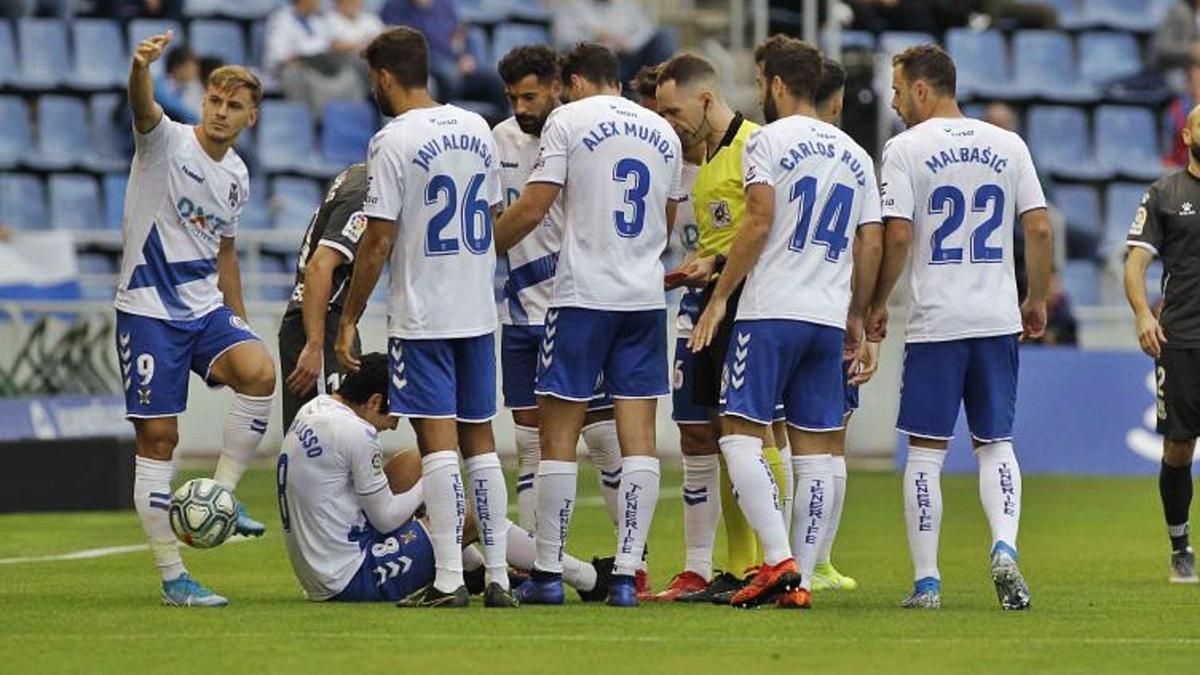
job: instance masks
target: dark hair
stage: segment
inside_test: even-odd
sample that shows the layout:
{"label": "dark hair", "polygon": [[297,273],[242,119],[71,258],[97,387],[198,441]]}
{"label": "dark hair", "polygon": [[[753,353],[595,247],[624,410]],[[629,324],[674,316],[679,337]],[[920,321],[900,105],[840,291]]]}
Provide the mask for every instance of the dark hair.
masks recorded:
{"label": "dark hair", "polygon": [[186,63],[195,59],[195,55],[187,45],[180,45],[167,53],[165,64],[166,72],[170,73]]}
{"label": "dark hair", "polygon": [[677,86],[685,86],[700,79],[717,77],[717,71],[713,64],[705,58],[695,54],[684,52],[673,57],[662,65],[658,75],[658,83],[663,83],[674,80]]}
{"label": "dark hair", "polygon": [[780,34],[776,34],[756,48],[754,54],[755,62],[763,66],[763,73],[768,85],[775,77],[779,77],[790,94],[798,99],[815,103],[817,90],[821,82],[822,74],[822,58],[818,50],[807,42]]}
{"label": "dark hair", "polygon": [[560,77],[559,59],[557,53],[547,46],[539,44],[518,46],[510,51],[499,61],[498,70],[501,78],[506,85],[512,86],[530,75],[535,75],[540,83],[546,84]]}
{"label": "dark hair", "polygon": [[951,56],[940,47],[932,44],[920,44],[912,47],[894,56],[892,62],[894,66],[899,66],[908,82],[924,81],[936,91],[944,95],[953,96],[956,92],[956,68]]}
{"label": "dark hair", "polygon": [[392,74],[400,86],[406,89],[426,88],[429,77],[429,66],[428,45],[423,33],[406,26],[398,26],[381,33],[363,50],[362,55],[371,69],[384,70]]}
{"label": "dark hair", "polygon": [[561,58],[561,72],[564,83],[569,83],[572,76],[577,75],[594,84],[599,85],[620,86],[620,64],[616,55],[610,49],[595,43],[579,42]]}
{"label": "dark hair", "polygon": [[642,99],[655,98],[658,79],[663,64],[642,66],[629,83],[630,88]]}
{"label": "dark hair", "polygon": [[358,370],[350,373],[344,378],[336,393],[346,400],[356,404],[366,403],[373,394],[381,394],[386,401],[388,394],[390,370],[388,358],[385,354],[376,352],[363,355],[360,359],[360,366]]}
{"label": "dark hair", "polygon": [[832,59],[824,58],[822,65],[822,75],[821,82],[816,92],[815,99],[818,103],[823,102],[845,86],[846,74],[840,63]]}

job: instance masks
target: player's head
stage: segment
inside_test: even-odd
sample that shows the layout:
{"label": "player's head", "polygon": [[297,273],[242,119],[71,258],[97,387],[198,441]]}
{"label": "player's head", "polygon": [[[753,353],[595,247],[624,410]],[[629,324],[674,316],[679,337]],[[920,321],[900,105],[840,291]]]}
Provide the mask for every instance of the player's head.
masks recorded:
{"label": "player's head", "polygon": [[185,45],[180,45],[169,52],[166,57],[165,64],[166,72],[170,78],[176,82],[184,83],[198,81],[200,77],[199,63],[191,49]]}
{"label": "player's head", "polygon": [[922,43],[893,56],[893,88],[894,96],[892,106],[907,126],[912,127],[934,116],[936,110],[946,98],[953,100],[956,94],[956,68],[952,59],[940,46]]}
{"label": "player's head", "polygon": [[262,86],[257,76],[243,66],[227,65],[216,69],[208,76],[202,108],[201,127],[206,137],[214,142],[232,144],[246,127],[253,125],[257,121],[258,108],[263,96]]}
{"label": "player's head", "polygon": [[596,43],[579,42],[561,58],[561,72],[566,98],[572,101],[603,93],[620,92],[620,65],[617,56],[609,49]]}
{"label": "player's head", "polygon": [[713,130],[708,117],[713,106],[722,101],[717,70],[711,62],[700,56],[689,53],[680,53],[664,63],[659,73],[656,94],[659,113],[672,125],[684,146],[691,146],[706,139]]}
{"label": "player's head", "polygon": [[381,353],[371,353],[361,356],[359,369],[347,375],[336,392],[337,396],[350,406],[358,416],[378,430],[382,431],[396,428],[398,419],[388,413],[388,392],[390,375],[388,357]]}
{"label": "player's head", "polygon": [[381,33],[363,50],[362,56],[368,62],[373,95],[381,112],[386,116],[395,116],[401,112],[393,102],[393,97],[414,90],[424,91],[428,85],[429,74],[428,45],[423,33],[406,26],[398,26]]}
{"label": "player's head", "polygon": [[658,76],[663,64],[642,66],[628,84],[637,97],[637,102],[642,106],[654,112],[659,112],[656,94]]}
{"label": "player's head", "polygon": [[539,135],[551,111],[558,105],[562,95],[562,87],[558,55],[546,45],[526,45],[514,48],[499,61],[498,70],[505,87],[517,124],[526,134]]}
{"label": "player's head", "polygon": [[1181,133],[1184,143],[1188,146],[1191,157],[1191,163],[1200,165],[1200,105],[1195,106],[1197,107],[1192,108],[1187,117],[1185,125]]}
{"label": "player's head", "polygon": [[822,58],[818,50],[807,42],[781,34],[777,34],[758,46],[754,53],[756,68],[756,85],[759,102],[767,122],[773,122],[781,116],[781,111],[790,111],[799,102],[815,107],[817,89],[822,79]]}
{"label": "player's head", "polygon": [[844,101],[846,74],[840,63],[832,59],[824,58],[822,65],[822,78],[816,94],[816,101],[817,115],[821,120],[834,125],[840,125]]}

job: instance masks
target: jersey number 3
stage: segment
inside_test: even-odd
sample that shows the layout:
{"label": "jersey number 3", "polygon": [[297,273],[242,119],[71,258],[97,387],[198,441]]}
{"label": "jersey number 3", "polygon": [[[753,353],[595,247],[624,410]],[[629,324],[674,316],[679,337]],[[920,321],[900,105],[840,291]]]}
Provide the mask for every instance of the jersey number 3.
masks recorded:
{"label": "jersey number 3", "polygon": [[[946,213],[945,221],[932,233],[931,264],[959,264],[963,262],[963,247],[945,247],[946,239],[963,225],[966,214],[966,198],[958,187],[946,185],[936,188],[931,194],[929,213],[936,216]],[[991,235],[1002,223],[1005,203],[1005,194],[999,186],[994,184],[984,184],[976,190],[972,199],[972,213],[985,213],[991,202],[991,212],[971,233],[971,263],[999,262],[1003,260],[1003,248],[999,246],[988,246],[987,241]]]}
{"label": "jersey number 3", "polygon": [[425,251],[427,256],[456,255],[460,248],[458,236],[444,237],[443,231],[459,213],[461,240],[469,252],[477,255],[486,253],[491,248],[493,225],[491,210],[487,200],[479,198],[479,191],[485,179],[485,174],[475,174],[470,180],[460,208],[457,185],[451,176],[441,174],[433,177],[425,188],[425,205],[434,205],[444,197],[447,202],[428,222]]}
{"label": "jersey number 3", "polygon": [[627,185],[624,197],[624,204],[632,208],[632,216],[628,212],[628,208],[613,210],[614,225],[619,236],[627,238],[637,237],[644,228],[646,209],[645,199],[650,189],[649,169],[643,162],[634,158],[624,158],[617,162],[613,170],[613,181]]}

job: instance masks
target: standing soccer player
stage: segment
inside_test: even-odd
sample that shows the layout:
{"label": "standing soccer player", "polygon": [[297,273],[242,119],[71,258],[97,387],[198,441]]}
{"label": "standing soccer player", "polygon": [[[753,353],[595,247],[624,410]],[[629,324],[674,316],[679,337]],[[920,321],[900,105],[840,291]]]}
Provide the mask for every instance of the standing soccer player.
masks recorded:
{"label": "standing soccer player", "polygon": [[[826,493],[833,480],[832,459],[844,421],[844,353],[859,361],[864,315],[876,281],[882,247],[878,196],[871,157],[841,130],[816,118],[815,95],[821,79],[822,57],[809,43],[778,35],[757,48],[759,98],[768,124],[749,138],[745,150],[746,218],[733,244],[727,265],[693,334],[691,345],[695,351],[709,344],[722,321],[732,293],[745,280],[725,369],[721,446],[739,502],[764,549],[764,564],[751,583],[732,597],[733,606],[748,607],[775,601],[782,607],[808,608],[817,550],[827,520]],[[762,436],[782,398],[796,475],[791,548],[772,478],[762,457]]]}
{"label": "standing soccer player", "polygon": [[[1157,403],[1157,430],[1163,437],[1163,456],[1159,478],[1159,489],[1171,547],[1169,582],[1178,583],[1200,583],[1196,572],[1195,556],[1189,542],[1189,514],[1193,493],[1191,470],[1197,437],[1200,433],[1200,266],[1200,234],[1195,207],[1200,201],[1200,106],[1191,110],[1181,137],[1190,150],[1188,167],[1160,179],[1149,187],[1134,217],[1128,237],[1129,252],[1125,268],[1125,290],[1134,315],[1140,347],[1156,361]],[[1162,318],[1154,314],[1148,301],[1145,274],[1154,257],[1161,257],[1164,265]]]}
{"label": "standing soccer player", "polygon": [[[342,316],[336,347],[337,357],[353,370],[358,364],[353,352],[357,323],[378,280],[386,256],[391,255],[388,333],[392,372],[389,408],[393,415],[410,417],[417,437],[436,568],[435,581],[400,603],[410,607],[464,607],[470,603],[464,582],[461,543],[466,508],[464,490],[469,488],[479,523],[486,570],[485,604],[490,607],[516,607],[509,588],[506,558],[507,492],[490,425],[495,413],[495,367],[494,336],[497,320],[493,291],[495,255],[492,245],[492,209],[501,201],[495,142],[483,117],[452,105],[439,105],[428,94],[428,45],[420,32],[400,26],[379,35],[365,50],[375,98],[383,115],[395,118],[371,139],[368,161],[368,188],[364,211],[368,220]],[[460,448],[464,457],[470,485],[465,489],[457,460]]]}
{"label": "standing soccer player", "polygon": [[[266,432],[275,386],[274,360],[246,322],[235,243],[241,212],[248,198],[248,170],[233,148],[242,130],[255,123],[262,92],[258,78],[240,66],[224,66],[209,75],[199,126],[182,125],[166,117],[154,98],[150,67],[173,39],[170,31],[141,41],[133,55],[128,94],[133,116],[135,146],[124,212],[122,265],[116,298],[116,342],[126,398],[126,416],[133,421],[136,433],[135,506],[162,577],[162,599],[173,606],[222,606],[229,602],[192,578],[183,565],[167,514],[174,471],[173,452],[178,440],[178,416],[186,409],[189,369],[210,384],[230,386],[236,394],[222,434],[222,451],[213,479],[234,490]],[[250,518],[239,503],[236,532],[261,537],[265,527]]]}
{"label": "standing soccer player", "polygon": [[640,563],[659,492],[659,466],[655,445],[656,398],[669,393],[666,347],[666,316],[661,257],[680,196],[681,149],[677,135],[662,118],[620,96],[619,64],[615,54],[598,44],[580,43],[563,58],[562,76],[572,102],[552,112],[543,131],[539,156],[524,192],[504,213],[497,225],[499,247],[521,239],[540,225],[560,193],[564,194],[563,238],[539,362],[537,387],[542,455],[537,477],[537,555],[528,602],[562,603],[561,561],[576,497],[576,443],[598,378],[602,376],[614,402],[623,461],[619,493],[623,514],[608,604],[618,606],[637,606],[634,574]]}
{"label": "standing soccer player", "polygon": [[[937,553],[942,511],[940,473],[961,405],[965,405],[979,467],[979,494],[992,532],[991,571],[1002,609],[1028,609],[1030,592],[1018,569],[1016,544],[1021,506],[1021,476],[1011,441],[1018,377],[1018,339],[1022,334],[1035,339],[1044,331],[1052,244],[1046,204],[1027,146],[1016,134],[962,115],[955,100],[956,72],[952,59],[937,45],[918,45],[893,58],[893,107],[910,129],[890,140],[884,150],[881,184],[885,222],[885,256],[868,323],[869,340],[881,341],[886,331],[888,297],[907,261],[912,297],[908,321],[898,428],[911,439],[904,479],[905,517],[916,582],[914,592],[902,603],[909,608],[939,608],[941,601]],[[1024,306],[1019,306],[1011,245],[1016,217],[1025,229],[1029,290]]]}

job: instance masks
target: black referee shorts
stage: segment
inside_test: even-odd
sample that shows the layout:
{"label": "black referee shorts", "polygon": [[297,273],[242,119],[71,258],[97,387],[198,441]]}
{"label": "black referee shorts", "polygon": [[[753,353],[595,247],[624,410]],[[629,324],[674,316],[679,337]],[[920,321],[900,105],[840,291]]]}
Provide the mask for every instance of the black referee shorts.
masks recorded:
{"label": "black referee shorts", "polygon": [[1187,441],[1200,437],[1200,349],[1182,348],[1165,348],[1156,364],[1157,432],[1172,441]]}
{"label": "black referee shorts", "polygon": [[[709,346],[695,355],[693,365],[693,400],[696,405],[709,409],[716,409],[719,405],[722,377],[726,356],[732,336],[732,332],[744,283],[733,292],[728,300],[725,317],[717,329]],[[716,286],[716,280],[712,280],[703,290],[700,303],[701,315],[707,307]]]}
{"label": "black referee shorts", "polygon": [[[326,317],[324,351],[322,372],[316,383],[316,387],[304,396],[298,396],[289,389],[286,383],[287,379],[295,369],[299,356],[307,341],[301,313],[295,312],[284,317],[278,335],[282,389],[283,428],[286,433],[300,408],[321,393],[333,393],[349,372],[338,361],[334,352],[341,312],[329,312]],[[356,335],[354,347],[355,354],[361,354],[361,343]]]}

